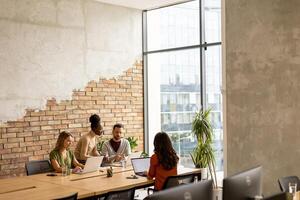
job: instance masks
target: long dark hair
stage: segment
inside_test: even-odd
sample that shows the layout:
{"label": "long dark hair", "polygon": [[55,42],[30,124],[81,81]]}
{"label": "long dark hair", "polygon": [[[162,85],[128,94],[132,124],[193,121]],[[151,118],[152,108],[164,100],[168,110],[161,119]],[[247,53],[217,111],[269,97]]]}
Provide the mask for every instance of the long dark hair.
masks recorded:
{"label": "long dark hair", "polygon": [[55,150],[61,150],[63,148],[65,139],[67,139],[69,137],[73,137],[71,133],[64,131],[60,133],[56,143]]}
{"label": "long dark hair", "polygon": [[154,140],[154,152],[157,154],[159,162],[163,167],[164,169],[169,170],[176,166],[178,162],[179,159],[173,147],[170,139],[168,135],[164,132],[160,132],[156,134]]}

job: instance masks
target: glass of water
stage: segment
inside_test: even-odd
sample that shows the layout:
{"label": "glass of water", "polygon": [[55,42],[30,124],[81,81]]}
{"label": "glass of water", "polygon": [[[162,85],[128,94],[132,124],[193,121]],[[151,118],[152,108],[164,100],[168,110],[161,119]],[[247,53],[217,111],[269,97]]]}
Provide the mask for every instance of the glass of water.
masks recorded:
{"label": "glass of water", "polygon": [[297,190],[297,183],[289,183],[289,194],[290,192],[293,196],[293,198],[296,194]]}

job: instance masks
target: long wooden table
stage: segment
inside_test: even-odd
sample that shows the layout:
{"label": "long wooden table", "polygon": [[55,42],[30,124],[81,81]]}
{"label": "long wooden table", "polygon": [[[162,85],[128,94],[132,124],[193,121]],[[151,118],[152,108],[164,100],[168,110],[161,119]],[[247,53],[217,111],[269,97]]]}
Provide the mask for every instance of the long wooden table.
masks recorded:
{"label": "long wooden table", "polygon": [[[80,199],[97,195],[101,195],[111,191],[119,190],[136,187],[142,187],[154,184],[153,180],[149,180],[145,177],[139,177],[136,179],[129,179],[126,177],[131,177],[134,173],[131,168],[121,169],[123,168],[115,168],[114,171],[113,177],[106,177],[106,170],[105,168],[95,172],[80,175],[78,174],[72,174],[68,176],[61,176],[61,174],[57,174],[57,176],[47,176],[47,174],[41,174],[23,177],[19,177],[0,180],[0,199],[12,200],[13,199],[30,199],[34,200],[43,199],[49,199],[60,198],[78,192],[78,198]],[[199,169],[183,168],[178,168],[178,174],[195,173],[199,172]]]}

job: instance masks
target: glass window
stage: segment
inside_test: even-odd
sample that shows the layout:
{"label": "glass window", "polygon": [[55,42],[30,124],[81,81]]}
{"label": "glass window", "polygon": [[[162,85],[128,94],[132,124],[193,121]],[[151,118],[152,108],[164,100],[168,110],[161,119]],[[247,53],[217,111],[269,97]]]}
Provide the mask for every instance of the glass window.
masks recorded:
{"label": "glass window", "polygon": [[221,48],[220,44],[215,46],[209,46],[205,52],[204,57],[204,61],[206,76],[206,107],[210,108],[212,109],[211,114],[211,120],[213,128],[215,138],[214,139],[214,143],[216,162],[216,167],[218,171],[223,169],[223,137],[220,137],[220,135],[223,135],[222,118],[222,109],[221,86],[222,88],[221,81],[222,76],[221,67]]}
{"label": "glass window", "polygon": [[[147,11],[144,13],[147,17],[146,28],[143,33],[147,39],[144,54],[147,61],[145,66],[147,74],[147,114],[148,152],[153,153],[153,140],[156,133],[160,131],[164,131],[168,133],[172,141],[173,146],[180,157],[180,163],[187,167],[194,167],[190,155],[196,144],[195,138],[191,131],[192,122],[196,111],[203,107],[212,109],[211,118],[214,134],[214,145],[217,167],[218,172],[223,170],[223,147],[222,104],[221,83],[222,85],[221,66],[221,0],[195,0],[163,8]],[[208,43],[207,50],[203,49]],[[200,25],[200,14],[202,18]],[[199,41],[202,37],[202,43]],[[200,3],[202,6],[200,11]]]}
{"label": "glass window", "polygon": [[203,41],[208,42],[206,43],[220,42],[221,40],[221,0],[204,0],[203,6],[204,10],[203,19],[203,28],[204,32]]}
{"label": "glass window", "polygon": [[178,47],[199,44],[199,1],[193,1],[185,3],[159,9],[153,10],[147,12],[147,27],[149,27],[147,30],[147,39],[148,51]]}
{"label": "glass window", "polygon": [[[201,108],[200,87],[200,49],[193,49],[191,50],[187,50],[150,54],[148,56],[148,84],[152,86],[148,88],[148,97],[149,101],[148,110],[154,115],[155,106],[160,102],[160,108],[161,108],[154,118],[161,118],[161,124],[155,125],[153,120],[149,118],[149,127],[159,127],[161,128],[149,133],[153,139],[156,132],[161,130],[166,132],[171,135],[173,144],[176,142],[177,152],[181,157],[185,157],[185,163],[189,166],[193,166],[192,160],[190,158],[189,154],[190,152],[188,147],[194,147],[195,143],[194,139],[191,139],[191,124],[195,111]],[[149,149],[151,153],[153,150],[152,142],[148,142],[151,146]],[[191,65],[186,65],[187,60],[193,60]],[[177,70],[164,70],[167,69],[172,69],[174,65]],[[176,82],[172,81],[172,77],[176,76]],[[171,58],[176,58],[175,61],[170,59]],[[156,98],[160,96],[159,102]],[[156,104],[153,104],[153,100],[155,100]],[[160,76],[160,80],[156,79]],[[185,145],[187,147],[180,148]]]}

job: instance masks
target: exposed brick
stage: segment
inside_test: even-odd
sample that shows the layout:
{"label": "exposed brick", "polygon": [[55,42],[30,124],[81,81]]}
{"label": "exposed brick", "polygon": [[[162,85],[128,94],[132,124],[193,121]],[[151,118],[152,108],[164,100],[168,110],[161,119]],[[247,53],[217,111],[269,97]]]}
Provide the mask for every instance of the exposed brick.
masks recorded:
{"label": "exposed brick", "polygon": [[27,137],[32,136],[32,132],[25,132],[21,133],[17,133],[17,137]]}
{"label": "exposed brick", "polygon": [[24,138],[23,137],[21,138],[8,138],[8,143],[22,142],[24,142]]}
{"label": "exposed brick", "polygon": [[2,138],[15,138],[17,134],[15,133],[4,133],[6,134],[2,134]]}
{"label": "exposed brick", "polygon": [[105,138],[110,138],[112,126],[117,122],[124,123],[126,131],[123,136],[133,136],[138,138],[139,146],[136,148],[142,150],[143,146],[143,86],[143,69],[141,63],[137,62],[135,66],[123,73],[118,77],[110,79],[106,79],[102,78],[98,81],[92,81],[82,90],[73,90],[72,99],[58,102],[54,99],[47,100],[46,109],[40,110],[28,109],[24,118],[1,125],[0,130],[1,135],[0,144],[0,150],[2,150],[0,162],[0,178],[8,176],[19,175],[25,173],[24,168],[25,162],[32,160],[49,159],[49,153],[54,147],[59,134],[63,130],[71,132],[74,137],[76,142],[72,145],[71,149],[74,149],[79,138],[90,130],[89,118],[91,114],[96,113],[100,115],[102,123],[106,130]]}
{"label": "exposed brick", "polygon": [[52,105],[54,106],[50,106],[50,110],[53,111],[60,111],[65,110],[66,106]]}
{"label": "exposed brick", "polygon": [[41,118],[36,116],[34,117],[25,117],[24,119],[28,124],[29,126],[29,123],[27,122],[34,121],[39,121],[40,119]]}

